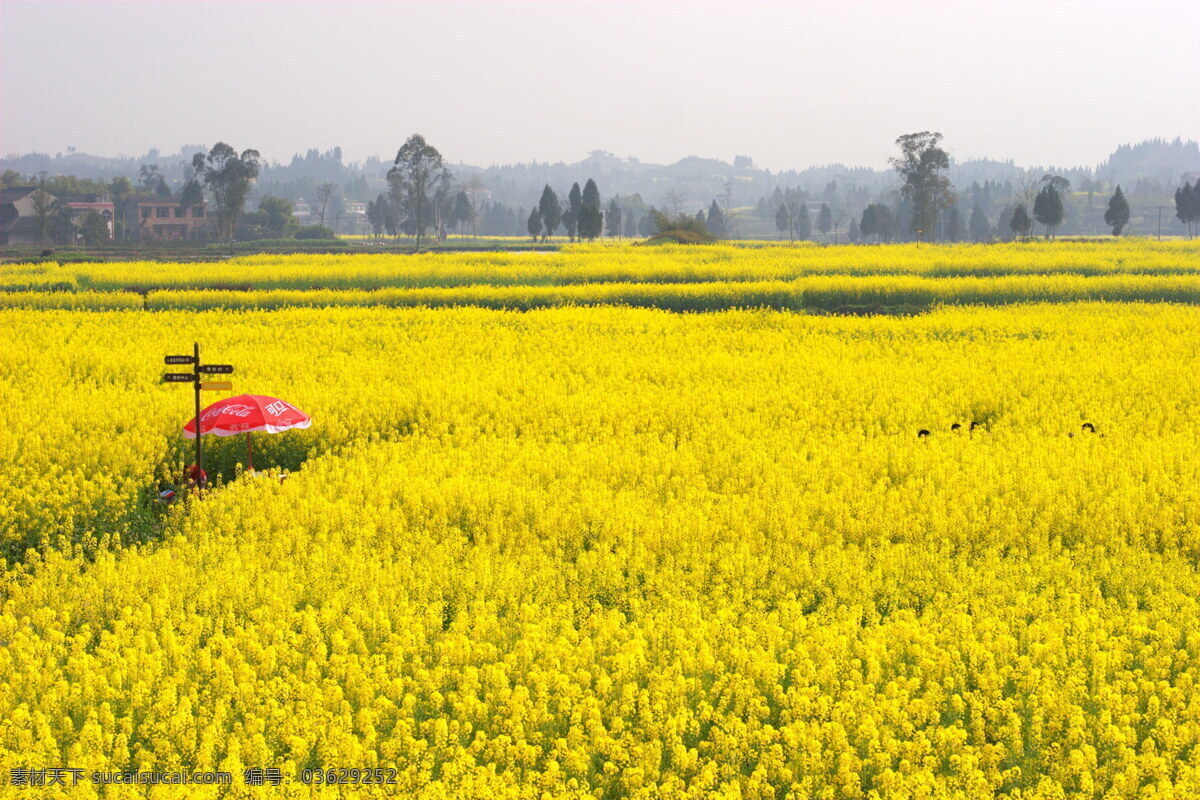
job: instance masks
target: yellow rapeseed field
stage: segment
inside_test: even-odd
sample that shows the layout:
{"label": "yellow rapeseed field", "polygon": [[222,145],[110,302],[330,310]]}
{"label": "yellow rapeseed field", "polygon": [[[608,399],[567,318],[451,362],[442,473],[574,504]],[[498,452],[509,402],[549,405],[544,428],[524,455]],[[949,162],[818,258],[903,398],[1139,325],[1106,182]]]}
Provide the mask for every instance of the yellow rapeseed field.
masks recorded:
{"label": "yellow rapeseed field", "polygon": [[570,245],[548,252],[469,252],[398,254],[253,255],[212,262],[120,262],[19,264],[0,266],[0,291],[52,290],[257,289],[322,289],[357,290],[473,286],[556,286],[610,283],[702,283],[726,281],[787,281],[806,276],[913,276],[936,278],[1024,275],[1200,275],[1200,241],[1119,240],[1094,242],[1024,242],[1004,244],[828,246],[763,242],[701,246]]}
{"label": "yellow rapeseed field", "polygon": [[[0,547],[7,561],[0,606],[0,776],[19,766],[97,770],[226,770],[234,786],[44,789],[37,797],[802,798],[1176,798],[1200,795],[1200,417],[1196,412],[1200,308],[1166,303],[1054,303],[942,308],[914,316],[816,316],[750,308],[695,315],[617,306],[516,311],[485,308],[223,307],[200,291],[148,311],[136,293],[28,293],[32,308],[0,308]],[[243,441],[212,442],[210,470],[222,479],[205,497],[161,508],[151,498],[189,462],[178,428],[190,417],[190,391],[157,382],[164,353],[186,352],[196,340],[211,360],[235,364],[234,391],[282,396],[314,416],[309,430],[256,438],[255,463],[291,470],[288,480],[242,474]],[[393,785],[307,786],[298,777],[321,767],[394,769]],[[247,787],[243,769],[280,768],[283,786]],[[0,785],[0,797],[33,797],[32,790]],[[94,305],[53,300],[69,294],[98,299]]]}

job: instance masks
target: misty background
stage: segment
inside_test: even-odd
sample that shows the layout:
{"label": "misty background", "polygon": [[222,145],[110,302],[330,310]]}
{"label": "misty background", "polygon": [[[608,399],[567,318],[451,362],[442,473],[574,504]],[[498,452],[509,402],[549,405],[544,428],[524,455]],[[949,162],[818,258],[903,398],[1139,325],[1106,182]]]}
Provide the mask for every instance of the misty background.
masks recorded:
{"label": "misty background", "polygon": [[787,191],[855,215],[872,202],[892,200],[900,181],[887,167],[897,135],[919,130],[942,131],[964,221],[977,203],[997,225],[1024,183],[1048,173],[1065,176],[1075,190],[1064,231],[1091,232],[1090,213],[1119,182],[1135,207],[1134,232],[1189,174],[1200,172],[1200,104],[1190,98],[1198,56],[1189,3],[1018,2],[676,3],[2,3],[0,10],[0,169],[102,180],[137,176],[141,166],[154,163],[175,191],[187,180],[191,155],[220,141],[260,151],[267,161],[247,208],[269,195],[302,203],[325,181],[339,186],[333,217],[341,222],[345,205],[377,198],[398,146],[417,131],[444,154],[458,181],[475,181],[491,233],[522,234],[523,216],[548,184],[564,197],[572,183],[595,179],[602,193],[640,219],[648,206],[690,214],[718,204],[741,212],[739,235],[775,235],[771,214]]}

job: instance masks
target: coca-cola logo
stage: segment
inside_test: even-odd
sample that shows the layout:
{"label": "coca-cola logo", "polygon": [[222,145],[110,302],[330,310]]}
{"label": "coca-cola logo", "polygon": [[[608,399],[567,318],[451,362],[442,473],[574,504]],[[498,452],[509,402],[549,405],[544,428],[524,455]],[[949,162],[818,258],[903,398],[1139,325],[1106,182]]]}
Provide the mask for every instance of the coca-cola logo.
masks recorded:
{"label": "coca-cola logo", "polygon": [[228,415],[238,417],[248,417],[254,410],[252,406],[241,404],[233,404],[224,406],[219,408],[211,409],[202,415],[202,420],[207,420],[219,415]]}

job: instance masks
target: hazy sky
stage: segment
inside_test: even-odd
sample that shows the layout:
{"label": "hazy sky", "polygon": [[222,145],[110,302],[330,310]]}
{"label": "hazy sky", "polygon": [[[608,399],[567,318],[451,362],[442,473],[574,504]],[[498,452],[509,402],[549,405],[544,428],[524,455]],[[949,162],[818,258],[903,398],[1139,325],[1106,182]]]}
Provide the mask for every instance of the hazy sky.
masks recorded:
{"label": "hazy sky", "polygon": [[271,160],[287,160],[296,151],[340,145],[348,161],[376,154],[390,159],[408,134],[421,131],[449,160],[479,164],[578,160],[595,148],[664,163],[695,154],[730,160],[740,152],[773,169],[829,163],[883,167],[900,132],[939,129],[955,157],[1013,158],[1019,165],[1092,165],[1118,145],[1155,137],[1200,137],[1200,109],[1195,80],[1200,62],[1195,1],[1159,2],[901,2],[649,3],[20,2],[0,1],[0,153],[82,151],[104,155],[133,154],[225,140],[239,149],[255,147]]}

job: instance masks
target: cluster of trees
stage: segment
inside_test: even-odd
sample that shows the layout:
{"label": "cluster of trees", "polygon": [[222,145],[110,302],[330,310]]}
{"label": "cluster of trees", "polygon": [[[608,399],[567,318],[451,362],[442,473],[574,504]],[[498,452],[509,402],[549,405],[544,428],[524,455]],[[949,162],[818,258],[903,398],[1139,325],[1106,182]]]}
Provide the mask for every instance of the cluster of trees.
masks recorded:
{"label": "cluster of trees", "polygon": [[[1045,174],[1039,181],[1023,183],[1019,197],[1023,200],[1002,210],[995,229],[978,201],[989,202],[990,187],[972,186],[972,194],[977,200],[966,223],[959,211],[957,196],[947,174],[950,164],[949,156],[940,145],[941,133],[925,131],[898,137],[901,156],[890,161],[903,181],[896,207],[882,202],[868,203],[858,220],[849,221],[850,241],[883,242],[908,235],[917,240],[962,241],[968,239],[979,242],[1033,235],[1035,223],[1042,225],[1049,238],[1064,221],[1064,197],[1071,192],[1071,181],[1060,175]],[[793,238],[810,238],[814,227],[804,194],[795,189],[776,197],[775,226]],[[1130,205],[1122,189],[1118,184],[1102,217],[1114,236],[1120,236],[1130,220]],[[1177,217],[1187,225],[1200,216],[1200,190],[1185,186],[1176,192]],[[826,202],[821,204],[817,226],[827,240],[831,228],[835,235],[841,221]]]}
{"label": "cluster of trees", "polygon": [[[483,184],[474,177],[461,185],[456,181],[440,152],[419,134],[413,134],[400,148],[386,175],[388,190],[367,203],[367,220],[376,236],[394,236],[407,235],[415,237],[417,248],[428,235],[442,242],[450,229],[461,231],[469,224],[475,234],[480,217],[477,195]],[[498,209],[489,208],[484,220],[487,225],[512,224],[511,218],[498,220],[496,215],[506,216]]]}
{"label": "cluster of trees", "polygon": [[[589,178],[581,191],[577,182],[572,185],[567,198],[567,208],[563,208],[554,190],[547,184],[544,188],[537,206],[533,207],[526,222],[527,233],[535,240],[540,236],[544,242],[562,225],[571,241],[581,240],[592,241],[601,236],[604,231],[605,213],[601,211],[601,200],[599,190],[594,180]],[[610,202],[608,213],[608,231],[610,236],[620,232],[621,212],[614,202]]]}
{"label": "cluster of trees", "polygon": [[[108,181],[65,175],[48,176],[44,171],[28,178],[10,169],[0,174],[0,188],[36,187],[30,198],[34,212],[35,226],[39,243],[53,242],[60,244],[74,243],[80,239],[90,246],[102,245],[108,239],[110,220],[94,209],[82,210],[70,207],[68,198],[108,194],[116,206],[136,190],[128,177],[120,176]],[[122,222],[119,216],[112,222],[119,237]]]}
{"label": "cluster of trees", "polygon": [[[685,186],[667,191],[663,213],[643,202],[640,195],[615,195],[604,207],[595,178],[572,185],[563,203],[548,183],[529,214],[496,199],[497,193],[509,190],[489,179],[487,192],[480,172],[459,183],[437,149],[416,133],[405,142],[389,165],[372,158],[376,171],[386,173],[387,190],[366,203],[367,221],[376,235],[413,236],[418,247],[430,238],[441,241],[450,232],[491,235],[527,235],[544,240],[562,230],[572,241],[611,237],[653,236],[669,226],[716,238],[765,234],[772,224],[781,237],[838,242],[844,228],[850,242],[906,240],[979,241],[1033,236],[1036,224],[1050,237],[1070,218],[1069,227],[1088,219],[1083,229],[1098,232],[1102,205],[1093,207],[1093,197],[1107,187],[1084,175],[1080,192],[1072,192],[1071,180],[1058,173],[1018,180],[1019,186],[992,180],[974,181],[959,198],[949,178],[954,167],[938,132],[923,131],[898,137],[899,156],[889,160],[901,183],[898,191],[869,192],[866,186],[829,180],[822,191],[776,187],[772,198],[760,197],[757,207],[736,208],[732,184],[727,182],[724,194],[688,217]],[[66,241],[103,239],[101,222],[55,201],[54,197],[108,192],[116,205],[135,193],[169,197],[177,190],[184,206],[211,200],[213,227],[221,240],[332,235],[325,223],[342,217],[342,196],[370,196],[365,173],[339,184],[346,175],[340,150],[296,156],[290,165],[271,168],[294,190],[303,181],[315,226],[300,232],[291,199],[263,193],[259,180],[267,166],[257,150],[238,151],[221,141],[210,150],[190,148],[191,161],[170,181],[156,162],[140,164],[136,182],[122,176],[106,182],[65,176],[40,177],[41,194],[34,201],[42,233]],[[1191,236],[1200,218],[1200,187],[1187,183],[1175,191],[1176,216]],[[1118,184],[1103,212],[1103,224],[1120,236],[1130,223],[1131,209],[1126,193]],[[0,178],[5,186],[19,185],[23,177],[8,169]],[[736,169],[752,169],[750,158],[738,156]],[[259,199],[257,210],[242,213],[250,198]],[[123,220],[120,214],[114,222],[119,239]],[[849,209],[863,209],[856,219]]]}

